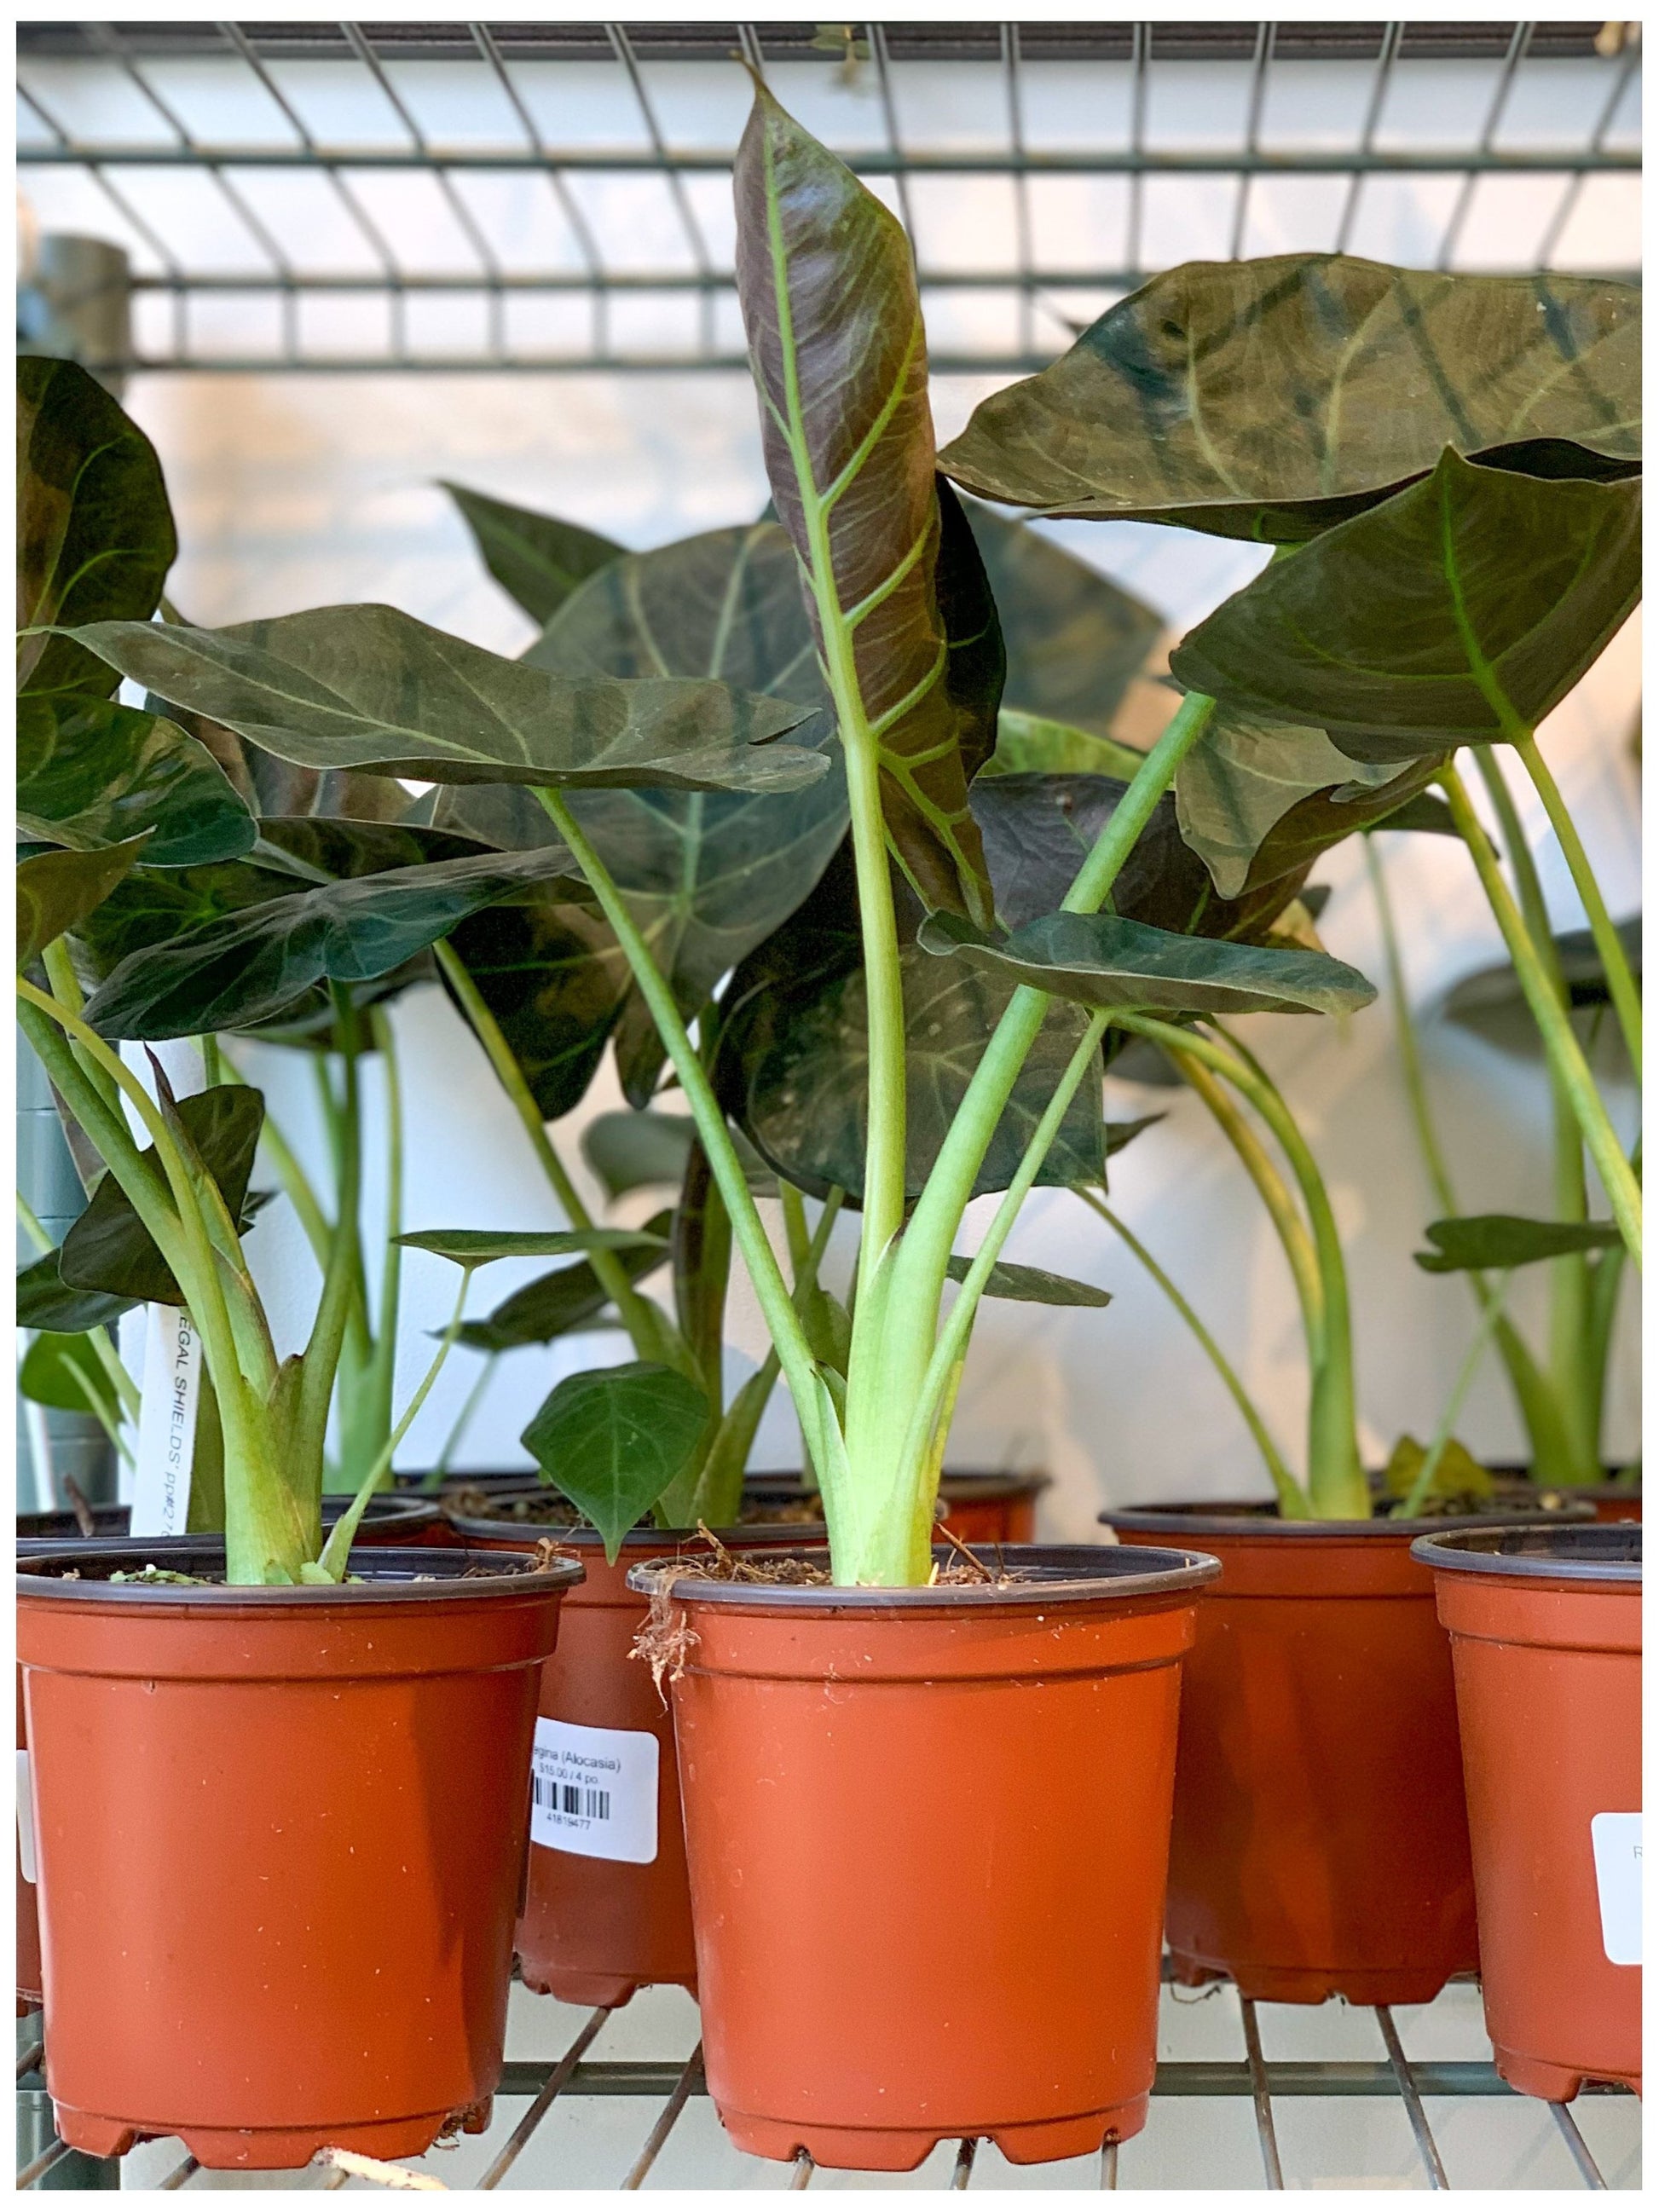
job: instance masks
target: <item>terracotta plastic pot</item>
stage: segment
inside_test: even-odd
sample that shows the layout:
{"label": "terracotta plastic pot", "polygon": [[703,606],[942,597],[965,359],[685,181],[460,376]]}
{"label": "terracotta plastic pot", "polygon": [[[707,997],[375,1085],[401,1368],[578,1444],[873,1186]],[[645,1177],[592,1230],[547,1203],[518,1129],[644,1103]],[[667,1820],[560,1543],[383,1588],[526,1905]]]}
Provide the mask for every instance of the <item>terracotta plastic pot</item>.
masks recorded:
{"label": "terracotta plastic pot", "polygon": [[[696,1990],[696,1968],[672,1717],[647,1667],[631,1656],[635,1638],[648,1615],[648,1601],[627,1585],[630,1567],[665,1555],[709,1556],[695,1532],[646,1531],[627,1539],[614,1566],[591,1528],[546,1531],[581,1559],[587,1579],[566,1600],[557,1650],[543,1670],[538,1721],[538,1784],[526,1893],[514,1938],[520,1978],[532,1989],[576,2005],[619,2007],[642,1987],[665,1983]],[[460,1540],[471,1547],[524,1544],[524,1528],[493,1519],[452,1516]],[[775,1548],[776,1527],[721,1531],[728,1549]],[[605,1791],[605,1819],[586,1811],[589,1773]],[[581,1804],[565,1811],[565,1790],[580,1790]]]}
{"label": "terracotta plastic pot", "polygon": [[[1035,1537],[1036,1501],[1053,1480],[1044,1473],[1020,1474],[945,1472],[939,1493],[946,1508],[941,1524],[961,1541],[1027,1544]],[[757,1496],[806,1498],[816,1493],[799,1474],[760,1474],[745,1477],[745,1492]]]}
{"label": "terracotta plastic pot", "polygon": [[1640,1483],[1613,1480],[1592,1485],[1552,1487],[1537,1486],[1523,1477],[1518,1480],[1499,1480],[1498,1500],[1507,1510],[1520,1513],[1553,1512],[1566,1504],[1587,1504],[1596,1522],[1606,1525],[1642,1522],[1642,1493]]}
{"label": "terracotta plastic pot", "polygon": [[1473,1850],[1486,2024],[1499,2073],[1517,2090],[1559,2103],[1571,2100],[1588,2079],[1641,2086],[1641,1529],[1599,1526],[1446,1534],[1413,1546],[1414,1558],[1433,1573],[1439,1617],[1450,1634]]}
{"label": "terracotta plastic pot", "polygon": [[[26,1877],[20,1837],[16,1854],[16,1910],[15,1995],[18,2016],[35,2008],[41,2003],[40,1942],[34,1881]],[[17,1750],[21,1753],[27,1749],[22,1674],[17,1669]]]}
{"label": "terracotta plastic pot", "polygon": [[1110,1511],[1102,1516],[1126,1545],[1199,1543],[1222,1561],[1222,1578],[1200,1605],[1197,1643],[1185,1672],[1166,1927],[1176,1978],[1193,1984],[1229,1975],[1247,1997],[1311,2004],[1337,1995],[1363,2005],[1426,2003],[1451,1978],[1477,1966],[1474,1903],[1449,1649],[1434,1613],[1432,1576],[1410,1553],[1416,1536],[1446,1527],[1444,1521],[1279,1522],[1272,1505],[1223,1504]]}
{"label": "terracotta plastic pot", "polygon": [[779,2160],[805,2148],[820,2166],[889,2172],[913,2170],[940,2140],[987,2136],[1021,2165],[1085,2154],[1140,2129],[1153,2076],[1161,1927],[1181,1660],[1192,1642],[1196,1592],[1218,1570],[1201,1554],[1044,1546],[1007,1554],[1016,1583],[881,1591],[675,1579],[666,1611],[696,1639],[673,1686],[709,2091],[739,2148]]}
{"label": "terracotta plastic pot", "polygon": [[354,1550],[354,1586],[264,1589],[110,1583],[113,1565],[222,1572],[222,1543],[188,1538],[93,1558],[86,1549],[29,1559],[18,1576],[18,1642],[31,1742],[49,2086],[63,2141],[107,2158],[149,2136],[179,2136],[204,2166],[294,2169],[331,2144],[388,2159],[418,2154],[449,2127],[482,2128],[500,2075],[514,1917],[524,1875],[536,1686],[579,1566],[440,1547]]}

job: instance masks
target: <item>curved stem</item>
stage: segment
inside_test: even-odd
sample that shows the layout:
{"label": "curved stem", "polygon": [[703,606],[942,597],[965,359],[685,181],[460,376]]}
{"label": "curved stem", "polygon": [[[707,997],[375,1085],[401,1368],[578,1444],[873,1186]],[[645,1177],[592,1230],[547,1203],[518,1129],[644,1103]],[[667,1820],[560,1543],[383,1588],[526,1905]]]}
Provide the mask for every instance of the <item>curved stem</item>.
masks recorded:
{"label": "curved stem", "polygon": [[385,1008],[378,1006],[370,1012],[371,1031],[386,1089],[386,1183],[385,1233],[378,1310],[373,1319],[374,1351],[371,1362],[376,1429],[383,1431],[390,1426],[399,1320],[403,1249],[398,1241],[402,1228],[404,1176],[404,1125],[401,1079],[392,1022]]}
{"label": "curved stem", "polygon": [[1206,1354],[1235,1404],[1261,1454],[1283,1510],[1291,1517],[1309,1517],[1309,1501],[1276,1445],[1260,1412],[1219,1344],[1169,1274],[1125,1223],[1087,1185],[1073,1185],[1074,1194],[1113,1230],[1166,1296]]}
{"label": "curved stem", "polygon": [[1455,766],[1449,765],[1439,778],[1459,832],[1469,849],[1553,1068],[1561,1082],[1625,1242],[1638,1270],[1641,1267],[1642,1210],[1640,1187],[1620,1144],[1564,1008],[1551,984],[1543,959],[1498,867]]}
{"label": "curved stem", "polygon": [[[41,959],[52,992],[58,1002],[75,1015],[82,1013],[85,999],[76,976],[66,938],[60,936],[46,948]],[[80,1048],[71,1043],[71,1049],[84,1074],[112,1110],[119,1112],[118,1090],[94,1059]]]}
{"label": "curved stem", "polygon": [[1642,1011],[1640,996],[1620,939],[1609,914],[1590,862],[1561,792],[1532,734],[1514,740],[1514,746],[1540,797],[1585,910],[1636,1079],[1640,1084],[1642,1073]]}
{"label": "curved stem", "polygon": [[362,1137],[356,1009],[344,986],[331,987],[343,1060],[343,1091],[336,1123],[338,1133],[336,1209],[330,1253],[315,1318],[304,1354],[294,1423],[293,1445],[297,1462],[292,1475],[308,1501],[313,1486],[320,1496],[325,1434],[337,1371],[354,1300],[361,1292],[361,1235]]}

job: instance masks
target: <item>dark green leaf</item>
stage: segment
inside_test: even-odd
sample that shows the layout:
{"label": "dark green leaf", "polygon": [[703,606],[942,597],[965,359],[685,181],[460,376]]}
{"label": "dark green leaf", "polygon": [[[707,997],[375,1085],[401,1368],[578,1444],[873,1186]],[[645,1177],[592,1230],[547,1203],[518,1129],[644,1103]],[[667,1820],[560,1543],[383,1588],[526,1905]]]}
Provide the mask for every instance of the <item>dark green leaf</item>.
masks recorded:
{"label": "dark green leaf", "polygon": [[1636,605],[1640,589],[1640,484],[1546,480],[1470,465],[1449,450],[1428,477],[1271,566],[1186,637],[1171,659],[1178,679],[1248,714],[1319,725],[1349,758],[1370,763],[1440,755],[1456,744],[1505,740],[1536,726],[1591,665]]}
{"label": "dark green leaf", "polygon": [[1300,725],[1270,721],[1220,706],[1176,772],[1175,793],[1181,831],[1187,844],[1204,860],[1219,895],[1231,899],[1307,868],[1328,848],[1352,833],[1378,825],[1409,802],[1440,764],[1435,756],[1418,763],[1363,766],[1338,750],[1323,732]]}
{"label": "dark green leaf", "polygon": [[557,1120],[580,1103],[604,1056],[605,1048],[632,988],[628,963],[604,919],[585,904],[559,901],[550,894],[532,904],[491,905],[460,924],[449,940],[504,1037],[544,1120]]}
{"label": "dark green leaf", "polygon": [[[415,795],[393,777],[301,768],[252,744],[213,719],[174,708],[171,713],[221,767],[237,794],[258,817],[318,817],[355,821],[399,823],[426,817],[430,797]],[[167,703],[150,693],[145,700],[146,711],[167,713]]]}
{"label": "dark green leaf", "polygon": [[777,511],[805,571],[822,656],[858,692],[865,732],[842,731],[845,742],[872,749],[879,767],[883,811],[891,849],[927,904],[989,917],[988,890],[966,786],[993,746],[1002,665],[994,608],[964,518],[935,488],[925,342],[910,245],[900,224],[854,175],[759,88],[734,164],[737,282],[762,408],[763,442]]}
{"label": "dark green leaf", "polygon": [[1448,803],[1433,792],[1423,791],[1367,827],[1376,830],[1410,831],[1455,836],[1459,836]]}
{"label": "dark green leaf", "polygon": [[1358,971],[1322,954],[1179,935],[1115,915],[1055,913],[1000,939],[978,931],[955,915],[934,915],[925,921],[917,940],[927,952],[957,957],[1014,984],[1025,983],[1092,1008],[1218,1014],[1352,1012],[1373,1000],[1376,991]]}
{"label": "dark green leaf", "polygon": [[844,1378],[849,1364],[852,1334],[851,1317],[844,1304],[816,1280],[809,1279],[796,1289],[793,1299],[812,1358],[818,1365]]}
{"label": "dark green leaf", "polygon": [[1593,473],[1639,466],[1640,289],[1596,277],[1546,274],[1491,276],[1399,269],[1342,255],[1296,254],[1225,263],[1188,263],[1159,276],[1109,310],[1052,367],[986,399],[941,460],[956,481],[982,495],[1050,514],[1158,520],[1237,538],[1298,541],[1372,504],[1433,467],[1444,447],[1468,455],[1516,453],[1524,464]]}
{"label": "dark green leaf", "polygon": [[[580,1142],[583,1157],[611,1200],[647,1185],[682,1183],[695,1135],[695,1124],[689,1115],[645,1110],[607,1113],[596,1116],[583,1131]],[[728,1131],[753,1186],[770,1187],[772,1180],[763,1162],[752,1152],[740,1130]]]}
{"label": "dark green leaf", "polygon": [[111,1325],[133,1307],[134,1300],[109,1293],[76,1291],[64,1283],[59,1271],[59,1252],[53,1249],[17,1272],[15,1289],[15,1323],[18,1328],[67,1334],[80,1334],[94,1328]]}
{"label": "dark green leaf", "polygon": [[1109,1159],[1147,1129],[1163,1121],[1166,1116],[1161,1114],[1153,1114],[1119,1123],[1107,1122],[1104,1126],[1104,1150]]}
{"label": "dark green leaf", "polygon": [[686,1467],[702,1437],[710,1409],[702,1394],[684,1376],[666,1367],[636,1362],[568,1376],[555,1388],[526,1429],[521,1440],[550,1481],[574,1503],[601,1534],[609,1560],[614,1564],[625,1537]]}
{"label": "dark green leaf", "polygon": [[[1513,965],[1506,959],[1462,978],[1448,994],[1443,1008],[1445,1017],[1515,1056],[1535,1060],[1541,1053],[1537,1028]],[[1591,931],[1583,928],[1556,933],[1552,942],[1577,1031],[1584,1038],[1610,1000],[1606,979]],[[1642,920],[1639,914],[1619,921],[1614,927],[1638,984],[1642,975]],[[1618,1024],[1603,1021],[1599,1027],[1611,1042],[1619,1042]],[[1620,1059],[1626,1072],[1629,1065],[1620,1048]]]}
{"label": "dark green leaf", "polygon": [[431,1230],[402,1234],[392,1240],[398,1245],[425,1251],[471,1267],[505,1258],[559,1256],[599,1251],[627,1251],[652,1248],[660,1254],[667,1249],[665,1238],[644,1231],[601,1227],[555,1231],[490,1231],[459,1229]]}
{"label": "dark green leaf", "polygon": [[17,1387],[21,1396],[48,1407],[98,1417],[111,1429],[119,1425],[122,1408],[115,1389],[87,1334],[42,1334],[28,1349],[18,1370]]}
{"label": "dark green leaf", "polygon": [[79,850],[105,847],[149,832],[147,866],[182,866],[235,858],[251,848],[256,834],[251,816],[210,755],[173,722],[84,693],[23,696],[18,702],[16,821],[25,834]]}
{"label": "dark green leaf", "polygon": [[92,623],[76,635],[123,674],[178,705],[210,717],[280,757],[319,770],[343,769],[440,782],[514,782],[539,786],[661,786],[685,789],[792,790],[819,779],[829,765],[822,755],[769,742],[801,720],[800,710],[705,683],[562,679],[483,650],[386,605],[329,607],[217,630],[135,623]]}
{"label": "dark green leaf", "polygon": [[998,745],[981,772],[981,776],[1024,773],[1106,775],[1127,783],[1137,772],[1145,757],[1118,741],[1060,722],[1003,707],[998,717]]}
{"label": "dark green leaf", "polygon": [[1618,1248],[1623,1240],[1613,1223],[1545,1221],[1498,1213],[1441,1220],[1429,1224],[1425,1233],[1434,1250],[1413,1255],[1417,1265],[1425,1272],[1438,1273],[1474,1270],[1504,1270],[1571,1254]]}
{"label": "dark green leaf", "polygon": [[526,854],[486,854],[325,883],[256,906],[126,957],[88,1002],[85,1018],[106,1036],[125,1038],[161,1038],[252,1028],[274,1020],[320,982],[362,983],[392,973],[476,909],[574,866],[561,848],[550,847]]}
{"label": "dark green leaf", "polygon": [[64,933],[74,928],[100,905],[137,861],[147,839],[141,836],[118,844],[87,851],[59,850],[40,852],[19,862],[16,870],[17,913],[17,963],[20,969],[31,964]]}
{"label": "dark green leaf", "polygon": [[[996,1262],[993,1266],[983,1292],[986,1297],[1065,1307],[1103,1307],[1111,1302],[1111,1293],[1076,1279],[1016,1263]],[[955,1282],[963,1282],[975,1262],[969,1256],[952,1255],[947,1265],[947,1273]]]}
{"label": "dark green leaf", "polygon": [[[545,1274],[511,1294],[483,1321],[464,1323],[457,1341],[492,1355],[534,1343],[544,1343],[602,1322],[610,1298],[587,1261]],[[658,1268],[666,1259],[672,1215],[665,1210],[645,1224],[647,1231],[660,1241],[656,1245],[628,1249],[617,1255],[618,1262],[631,1281],[638,1281]]]}
{"label": "dark green leaf", "polygon": [[544,624],[583,580],[617,558],[625,550],[611,540],[574,524],[517,507],[445,480],[441,485],[459,507],[491,575],[532,620]]}
{"label": "dark green leaf", "polygon": [[[1126,691],[1143,670],[1163,631],[1162,618],[1150,608],[1058,544],[975,502],[966,512],[994,593],[1007,656],[998,749],[1007,743],[1007,712],[1065,726],[1108,738]],[[1086,766],[1119,774],[1119,763],[1028,762],[1021,765]]]}
{"label": "dark green leaf", "polygon": [[[152,1237],[112,1175],[106,1173],[93,1191],[86,1209],[66,1235],[58,1256],[62,1281],[75,1289],[106,1291],[136,1302],[186,1303]],[[217,1086],[177,1102],[176,1118],[207,1174],[217,1186],[234,1219],[242,1213],[264,1115],[264,1100],[258,1090],[240,1085]],[[155,1156],[152,1146],[142,1157],[154,1164]]]}
{"label": "dark green leaf", "polygon": [[[76,363],[35,356],[18,360],[18,627],[109,621],[145,622],[154,611],[177,548],[161,465],[149,441],[97,381]],[[36,692],[75,691],[105,696],[115,689],[115,678],[94,655],[66,640],[35,635],[19,641],[19,689]]]}

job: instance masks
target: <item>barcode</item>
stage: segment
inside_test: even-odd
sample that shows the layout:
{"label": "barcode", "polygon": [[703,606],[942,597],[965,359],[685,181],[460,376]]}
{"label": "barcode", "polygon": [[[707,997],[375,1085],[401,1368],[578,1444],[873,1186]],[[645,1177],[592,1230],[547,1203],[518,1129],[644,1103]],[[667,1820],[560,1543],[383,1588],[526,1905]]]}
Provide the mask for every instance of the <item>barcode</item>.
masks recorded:
{"label": "barcode", "polygon": [[537,1772],[532,1778],[532,1802],[538,1809],[554,1814],[607,1821],[611,1819],[611,1792],[607,1790],[558,1782]]}

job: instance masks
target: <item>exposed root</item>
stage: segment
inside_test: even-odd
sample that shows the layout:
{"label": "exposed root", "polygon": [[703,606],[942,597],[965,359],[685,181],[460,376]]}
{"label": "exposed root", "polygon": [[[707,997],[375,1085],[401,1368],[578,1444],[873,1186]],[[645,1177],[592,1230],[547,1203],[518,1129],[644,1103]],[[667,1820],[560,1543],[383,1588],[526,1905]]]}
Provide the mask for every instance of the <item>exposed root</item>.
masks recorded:
{"label": "exposed root", "polygon": [[313,2166],[335,2168],[343,2172],[391,2189],[447,2191],[447,2185],[434,2177],[416,2173],[404,2167],[331,2145],[317,2153]]}
{"label": "exposed root", "polygon": [[688,1659],[700,1640],[683,1611],[673,1607],[672,1591],[678,1571],[672,1568],[664,1571],[652,1593],[647,1616],[636,1632],[629,1656],[648,1664],[657,1693],[665,1711],[669,1702],[664,1689],[665,1679],[672,1684],[683,1677]]}

